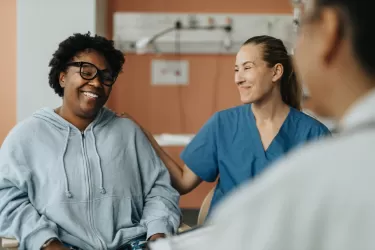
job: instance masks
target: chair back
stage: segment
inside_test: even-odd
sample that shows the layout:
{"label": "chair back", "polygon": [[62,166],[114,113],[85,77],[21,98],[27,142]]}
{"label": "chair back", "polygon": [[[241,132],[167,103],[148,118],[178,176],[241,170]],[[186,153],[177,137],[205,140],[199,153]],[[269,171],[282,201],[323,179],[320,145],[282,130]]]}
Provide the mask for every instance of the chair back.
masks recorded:
{"label": "chair back", "polygon": [[215,189],[215,187],[210,190],[210,191],[206,196],[201,205],[197,221],[197,225],[202,225],[204,222],[207,216],[211,203]]}

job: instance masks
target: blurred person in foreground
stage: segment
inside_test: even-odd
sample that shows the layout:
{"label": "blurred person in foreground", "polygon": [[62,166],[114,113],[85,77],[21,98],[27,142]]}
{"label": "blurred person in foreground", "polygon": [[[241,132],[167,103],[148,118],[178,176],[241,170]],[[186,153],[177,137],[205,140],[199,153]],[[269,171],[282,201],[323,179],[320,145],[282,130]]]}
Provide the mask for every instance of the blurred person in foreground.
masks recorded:
{"label": "blurred person in foreground", "polygon": [[295,151],[281,160],[261,177],[243,186],[221,204],[213,214],[205,227],[177,236],[161,240],[149,245],[152,250],[204,250],[209,249],[222,250],[235,249],[274,250],[375,250],[375,201],[374,197],[375,181],[375,39],[373,33],[373,16],[372,3],[364,0],[314,0],[305,2],[300,6],[302,13],[295,52],[295,61],[298,75],[306,86],[310,94],[310,103],[317,115],[337,119],[340,133],[336,136],[318,141]]}

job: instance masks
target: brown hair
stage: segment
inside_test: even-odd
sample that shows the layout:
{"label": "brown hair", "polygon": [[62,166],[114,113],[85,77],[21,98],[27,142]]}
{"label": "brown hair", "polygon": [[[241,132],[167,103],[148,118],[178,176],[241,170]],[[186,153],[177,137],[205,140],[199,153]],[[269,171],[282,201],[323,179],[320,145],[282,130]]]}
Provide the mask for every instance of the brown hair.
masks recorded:
{"label": "brown hair", "polygon": [[269,36],[264,35],[262,36],[256,36],[249,39],[242,46],[250,44],[261,45],[263,48],[263,60],[267,63],[269,67],[272,67],[279,63],[283,65],[284,72],[283,73],[280,84],[280,91],[283,102],[292,107],[296,109],[301,110],[302,91],[301,87],[297,81],[295,73],[293,67],[291,58],[288,54],[287,50],[283,42],[279,39]]}

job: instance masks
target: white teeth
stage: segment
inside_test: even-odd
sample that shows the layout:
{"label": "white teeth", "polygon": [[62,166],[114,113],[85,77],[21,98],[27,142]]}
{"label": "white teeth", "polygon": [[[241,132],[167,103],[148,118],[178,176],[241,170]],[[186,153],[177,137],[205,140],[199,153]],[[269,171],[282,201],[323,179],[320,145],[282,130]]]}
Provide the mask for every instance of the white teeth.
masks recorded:
{"label": "white teeth", "polygon": [[84,95],[92,98],[98,98],[98,95],[88,92],[84,92]]}

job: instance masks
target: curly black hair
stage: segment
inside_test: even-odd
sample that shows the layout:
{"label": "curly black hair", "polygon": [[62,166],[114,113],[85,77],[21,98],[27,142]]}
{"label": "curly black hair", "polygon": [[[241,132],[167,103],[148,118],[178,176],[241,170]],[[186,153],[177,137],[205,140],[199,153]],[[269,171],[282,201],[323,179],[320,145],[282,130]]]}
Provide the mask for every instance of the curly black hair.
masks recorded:
{"label": "curly black hair", "polygon": [[60,73],[65,71],[67,67],[66,64],[70,62],[76,55],[88,49],[93,50],[97,52],[103,56],[108,64],[114,75],[117,76],[122,70],[123,65],[125,61],[125,58],[122,52],[116,49],[115,49],[113,41],[97,35],[93,36],[89,32],[85,34],[81,34],[77,33],[70,37],[60,43],[58,48],[53,55],[52,59],[50,60],[49,65],[51,68],[49,74],[49,83],[50,87],[54,89],[55,93],[62,97],[64,96],[64,91],[59,82],[59,77]]}

